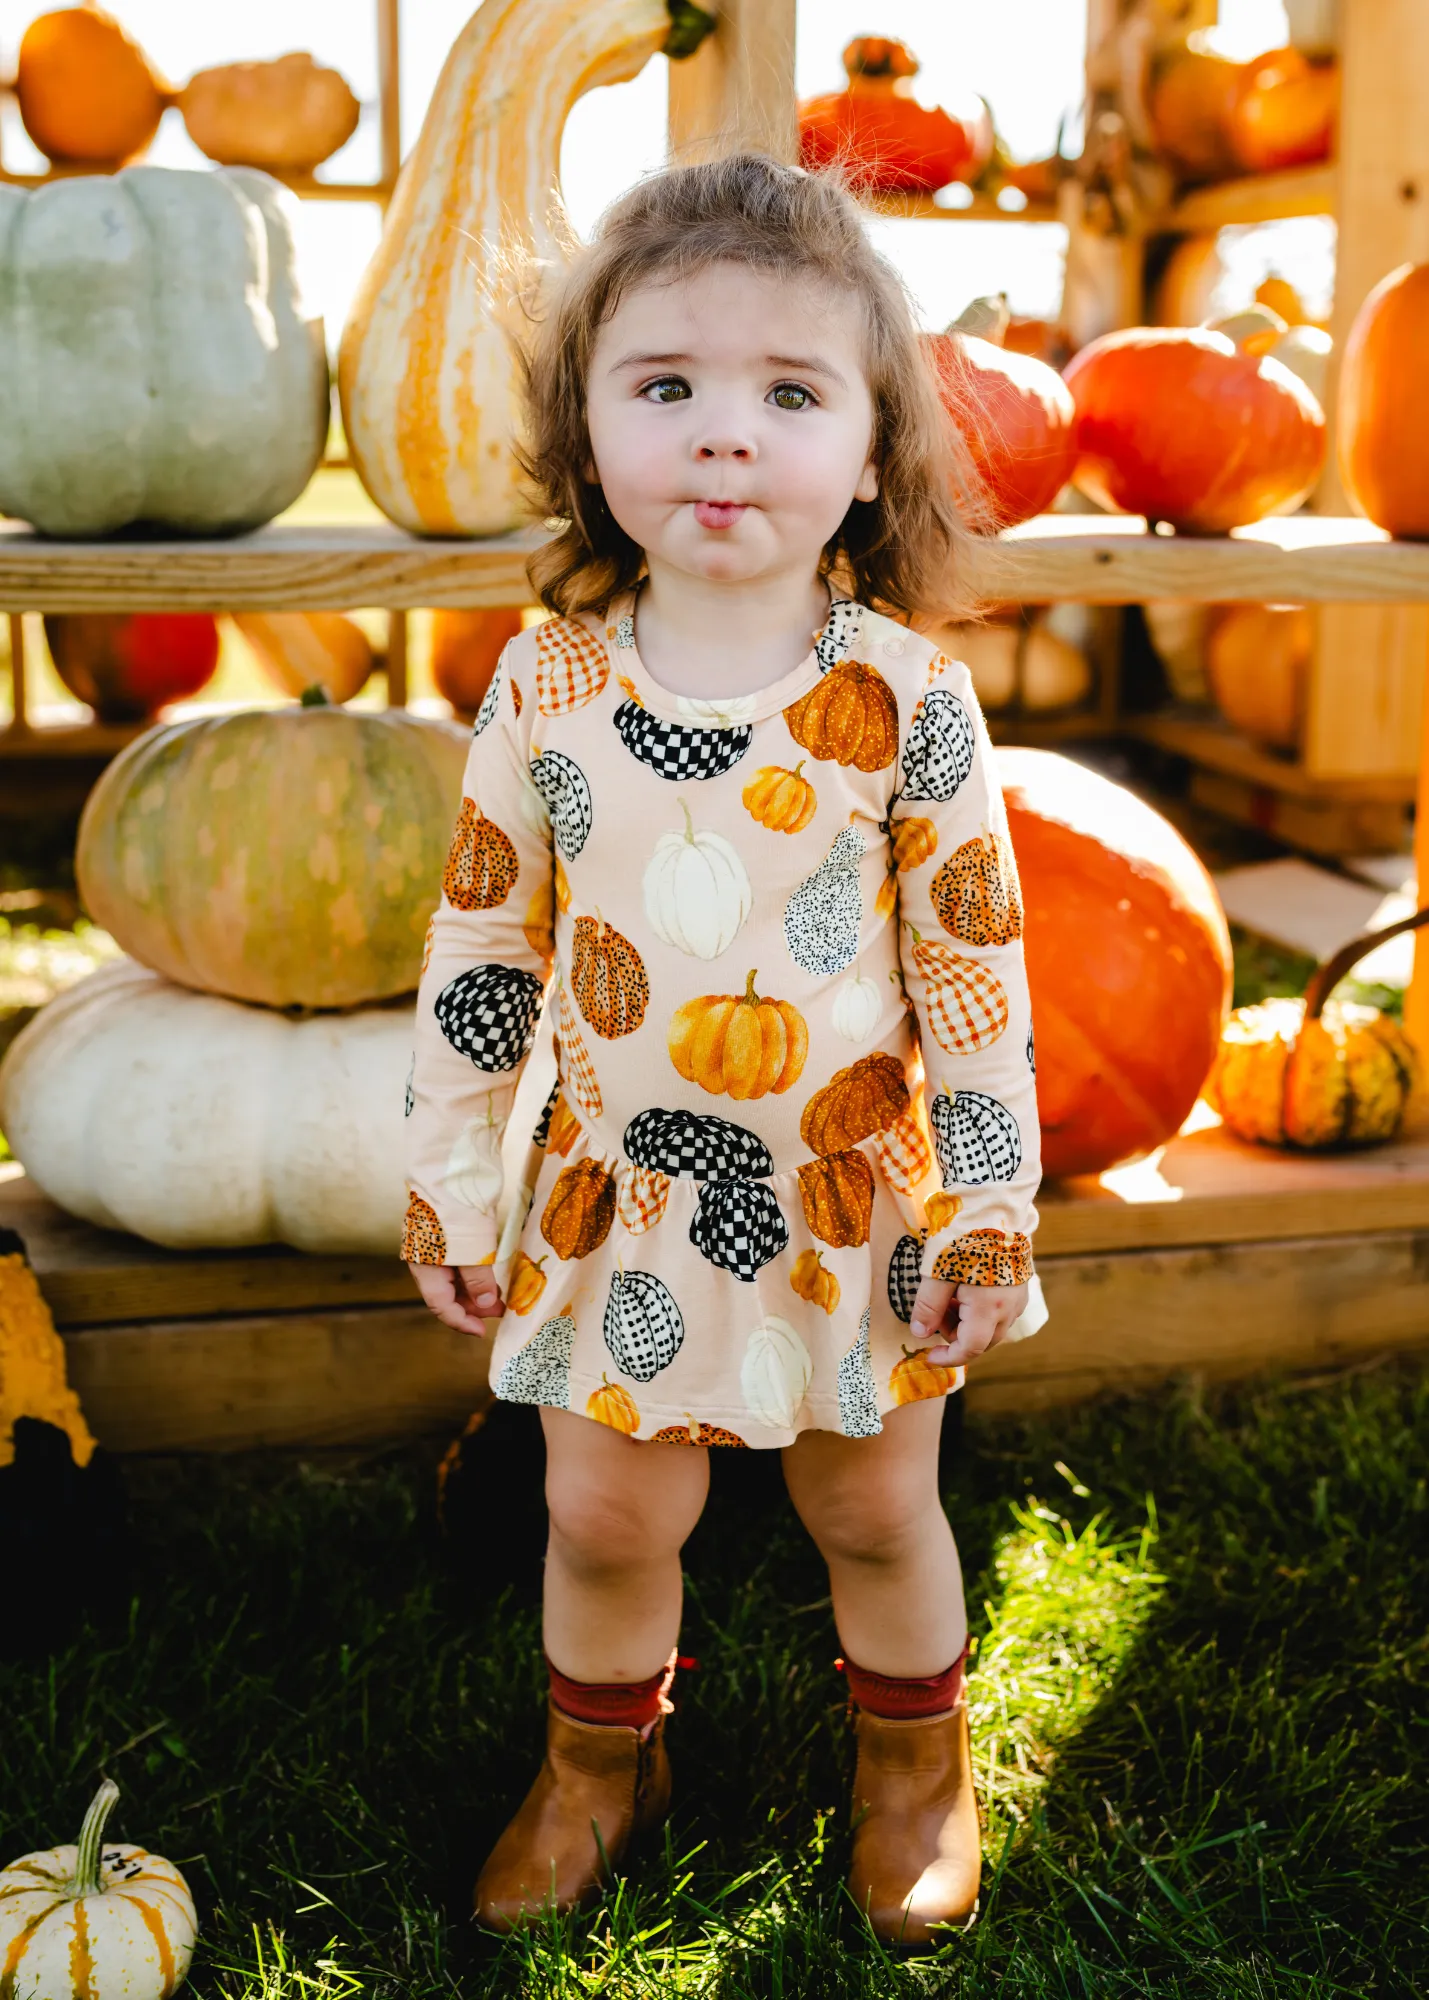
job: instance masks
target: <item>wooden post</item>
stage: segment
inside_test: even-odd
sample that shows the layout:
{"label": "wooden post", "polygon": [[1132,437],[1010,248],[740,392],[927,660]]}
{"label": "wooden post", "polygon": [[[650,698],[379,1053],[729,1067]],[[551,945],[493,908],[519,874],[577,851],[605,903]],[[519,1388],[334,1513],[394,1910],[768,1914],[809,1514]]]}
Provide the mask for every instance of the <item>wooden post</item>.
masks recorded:
{"label": "wooden post", "polygon": [[18,614],[10,614],[8,624],[11,655],[11,667],[13,702],[11,727],[19,734],[28,728],[26,659],[23,617]]}
{"label": "wooden post", "polygon": [[795,0],[719,0],[717,29],[691,58],[671,63],[669,77],[669,153],[674,164],[688,164],[742,150],[758,150],[790,162],[798,158],[794,76]]}
{"label": "wooden post", "polygon": [[[1420,0],[1343,0],[1341,37],[1342,92],[1337,161],[1337,262],[1332,332],[1338,355],[1365,295],[1401,262],[1429,260],[1429,125],[1423,117],[1423,92],[1429,84],[1429,8]],[[1303,756],[1305,770],[1314,777],[1400,777],[1424,770],[1419,754],[1426,668],[1429,664],[1429,606],[1393,610],[1328,605],[1318,613],[1316,654],[1308,694]],[[1327,407],[1331,430],[1329,462],[1316,505],[1326,514],[1349,511],[1339,474],[1334,434],[1335,375],[1332,367]]]}
{"label": "wooden post", "polygon": [[384,191],[383,204],[384,210],[395,186],[401,164],[400,47],[399,0],[377,0],[378,63],[380,130],[379,180]]}
{"label": "wooden post", "polygon": [[388,708],[406,708],[408,700],[408,620],[406,611],[394,610],[389,612],[388,641],[386,660],[387,704]]}

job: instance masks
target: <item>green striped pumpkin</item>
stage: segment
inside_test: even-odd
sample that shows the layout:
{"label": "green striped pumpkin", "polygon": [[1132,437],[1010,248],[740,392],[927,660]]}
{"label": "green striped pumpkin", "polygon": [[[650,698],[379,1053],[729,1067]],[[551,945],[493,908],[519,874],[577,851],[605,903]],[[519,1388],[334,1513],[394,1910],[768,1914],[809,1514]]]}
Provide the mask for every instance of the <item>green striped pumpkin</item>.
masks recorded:
{"label": "green striped pumpkin", "polygon": [[90,914],[139,962],[185,986],[275,1008],[349,1008],[403,994],[418,985],[423,934],[436,902],[452,826],[460,804],[467,732],[401,711],[369,712],[319,706],[241,712],[160,726],[135,741],[109,766],[90,796],[80,827],[76,861],[81,895]]}

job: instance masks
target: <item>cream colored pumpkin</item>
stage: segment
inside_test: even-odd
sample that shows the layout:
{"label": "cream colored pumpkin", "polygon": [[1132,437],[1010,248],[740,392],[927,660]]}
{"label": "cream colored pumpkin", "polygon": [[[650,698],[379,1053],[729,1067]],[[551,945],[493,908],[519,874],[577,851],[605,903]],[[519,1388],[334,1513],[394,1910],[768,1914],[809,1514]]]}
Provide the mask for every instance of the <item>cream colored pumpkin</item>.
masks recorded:
{"label": "cream colored pumpkin", "polygon": [[725,837],[712,831],[695,831],[686,805],[680,800],[685,829],[661,835],[643,877],[645,913],[658,938],[685,953],[708,961],[718,957],[730,946],[750,912],[753,894],[745,867],[736,849]]}
{"label": "cream colored pumpkin", "polygon": [[396,1255],[407,1201],[402,1172],[404,1087],[412,1041],[411,1003],[296,1018],[181,988],[126,960],[85,979],[45,1007],[15,1040],[0,1067],[0,1126],[34,1183],[62,1207],[100,1227],[125,1230],[175,1248],[231,1247],[282,1241],[309,1252]]}
{"label": "cream colored pumpkin", "polygon": [[352,699],[364,687],[375,665],[372,645],[358,622],[338,612],[233,613],[233,622],[270,680],[286,694],[298,699],[314,686],[322,688],[331,704],[340,705]]}
{"label": "cream colored pumpkin", "polygon": [[187,1976],[197,1931],[196,1912],[185,1878],[172,1863],[137,1846],[102,1843],[103,1827],[119,1795],[118,1786],[106,1779],[88,1809],[78,1843],[25,1854],[0,1871],[0,1986],[19,2000],[69,2000],[83,1993],[90,2000],[168,2000]]}
{"label": "cream colored pumpkin", "polygon": [[142,520],[187,534],[221,534],[258,526],[288,506],[306,486],[322,455],[328,427],[328,375],[321,320],[305,313],[296,280],[291,196],[265,176],[245,169],[201,173],[140,165],[111,176],[69,177],[32,191],[0,183],[0,510],[55,536],[101,536]]}
{"label": "cream colored pumpkin", "polygon": [[812,1380],[813,1365],[809,1350],[795,1328],[783,1317],[773,1313],[751,1332],[741,1367],[741,1388],[749,1413],[769,1429],[792,1430],[799,1410]]}
{"label": "cream colored pumpkin", "polygon": [[489,1114],[483,1118],[472,1119],[463,1126],[452,1146],[444,1180],[445,1187],[456,1201],[490,1215],[496,1212],[503,1189],[502,1138],[504,1126]]}
{"label": "cream colored pumpkin", "polygon": [[432,96],[419,139],[404,167],[379,246],[361,281],[340,343],[339,384],[345,430],[359,478],[387,517],[416,533],[494,536],[518,525],[526,515],[513,450],[519,422],[518,365],[513,345],[529,324],[514,294],[513,272],[536,263],[558,264],[564,256],[558,186],[561,135],[571,106],[585,91],[635,76],[660,49],[683,50],[699,38],[697,9],[649,0],[485,0],[455,41]]}
{"label": "cream colored pumpkin", "polygon": [[1083,651],[1040,623],[1029,627],[993,623],[944,627],[936,636],[943,649],[966,664],[981,706],[992,712],[1017,704],[1029,712],[1042,712],[1075,706],[1086,698],[1091,686],[1091,668]]}
{"label": "cream colored pumpkin", "polygon": [[831,1016],[835,1031],[844,1039],[855,1044],[862,1044],[872,1035],[882,1014],[882,998],[877,983],[854,970],[856,975],[843,983],[834,994]]}

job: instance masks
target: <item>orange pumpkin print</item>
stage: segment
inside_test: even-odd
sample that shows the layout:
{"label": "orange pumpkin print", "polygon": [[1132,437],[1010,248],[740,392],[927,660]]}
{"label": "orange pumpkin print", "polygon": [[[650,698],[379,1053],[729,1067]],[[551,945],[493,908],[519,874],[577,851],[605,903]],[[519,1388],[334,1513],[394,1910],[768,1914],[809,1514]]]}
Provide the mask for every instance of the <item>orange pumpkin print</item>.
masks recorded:
{"label": "orange pumpkin print", "polygon": [[756,970],[749,971],[744,995],[708,995],[686,1002],[672,1017],[666,1043],[675,1071],[707,1092],[744,1100],[786,1092],[802,1073],[808,1048],[808,1026],[791,1002],[760,997],[755,990]]}
{"label": "orange pumpkin print", "polygon": [[826,1154],[843,1151],[889,1126],[907,1110],[910,1100],[902,1064],[890,1054],[876,1052],[835,1073],[831,1081],[809,1099],[800,1120],[800,1136],[813,1153]]}
{"label": "orange pumpkin print", "polygon": [[560,912],[565,913],[569,911],[571,904],[571,895],[569,883],[561,857],[557,854],[553,858],[553,878],[556,906]]}
{"label": "orange pumpkin print", "polygon": [[613,1177],[601,1162],[587,1157],[563,1169],[555,1181],[540,1221],[540,1233],[563,1261],[574,1261],[589,1255],[605,1241],[616,1216],[616,1185]]}
{"label": "orange pumpkin print", "polygon": [[655,1443],[702,1447],[748,1448],[744,1439],[726,1429],[689,1416],[685,1425],[673,1425],[665,1427],[655,1433],[650,1441]]}
{"label": "orange pumpkin print", "polygon": [[534,1307],[545,1288],[547,1280],[542,1267],[547,1260],[544,1256],[534,1260],[523,1250],[518,1250],[506,1292],[506,1303],[509,1310],[518,1315],[524,1315]]}
{"label": "orange pumpkin print", "polygon": [[640,1413],[631,1394],[623,1385],[610,1383],[607,1377],[602,1376],[602,1387],[592,1392],[585,1407],[587,1416],[627,1436],[635,1435],[641,1420]]}
{"label": "orange pumpkin print", "polygon": [[898,906],[898,872],[895,864],[889,868],[876,894],[874,904],[874,914],[879,920],[886,921],[893,916]]}
{"label": "orange pumpkin print", "polygon": [[940,1397],[959,1386],[958,1368],[930,1361],[926,1352],[903,1346],[903,1358],[893,1367],[889,1384],[896,1405],[900,1406],[918,1401]]}
{"label": "orange pumpkin print", "polygon": [[404,1262],[441,1267],[447,1260],[444,1231],[433,1207],[417,1194],[411,1193],[405,1218],[400,1255]]}
{"label": "orange pumpkin print", "polygon": [[893,820],[891,826],[892,849],[896,868],[900,873],[920,866],[934,855],[937,845],[937,829],[935,823],[925,818],[909,816]]}
{"label": "orange pumpkin print", "polygon": [[898,749],[898,708],[893,689],[873,667],[847,660],[832,668],[810,692],[783,712],[785,723],[795,741],[815,758],[871,773],[892,766]]}
{"label": "orange pumpkin print", "polygon": [[1015,860],[1008,839],[985,831],[957,848],[935,875],[930,892],[941,925],[957,940],[979,946],[1002,945],[1019,939],[1023,933],[1023,909]]}
{"label": "orange pumpkin print", "polygon": [[464,796],[448,854],[443,880],[443,890],[451,907],[464,911],[492,909],[504,903],[518,876],[519,864],[515,848],[508,836],[491,821],[482,816],[474,800]]}
{"label": "orange pumpkin print", "polygon": [[575,921],[571,960],[571,989],[583,1017],[604,1039],[615,1039],[635,1032],[642,1024],[649,997],[649,982],[642,959],[632,942],[598,917],[578,917]]}
{"label": "orange pumpkin print", "polygon": [[600,1117],[603,1109],[603,1097],[590,1057],[570,1006],[564,982],[558,979],[556,1051],[559,1075],[564,1079],[568,1077],[577,1103],[590,1118]]}
{"label": "orange pumpkin print", "polygon": [[1030,1238],[1019,1232],[1009,1234],[994,1227],[969,1232],[943,1249],[935,1260],[933,1276],[941,1281],[981,1286],[1012,1286],[1027,1282],[1032,1274]]}
{"label": "orange pumpkin print", "polygon": [[964,1204],[961,1196],[937,1189],[928,1195],[924,1204],[924,1211],[928,1232],[937,1234],[960,1213]]}
{"label": "orange pumpkin print", "polygon": [[559,1095],[553,1108],[547,1136],[546,1151],[564,1157],[568,1156],[572,1146],[580,1133],[580,1126],[563,1095]]}
{"label": "orange pumpkin print", "polygon": [[810,1231],[823,1242],[835,1248],[863,1245],[868,1239],[873,1197],[873,1172],[864,1153],[852,1149],[812,1161],[798,1168],[798,1179],[804,1215]]}
{"label": "orange pumpkin print", "polygon": [[604,687],[609,675],[609,656],[605,645],[577,620],[558,617],[546,620],[536,628],[536,663],[537,705],[541,713],[548,716],[566,715],[588,704]]}
{"label": "orange pumpkin print", "polygon": [[792,771],[779,766],[766,766],[757,771],[741,793],[742,803],[757,823],[771,830],[792,834],[801,831],[813,817],[818,802],[813,786],[801,776],[804,763],[801,759]]}
{"label": "orange pumpkin print", "polygon": [[802,1252],[796,1259],[790,1274],[790,1285],[795,1294],[831,1315],[839,1304],[840,1288],[838,1277],[824,1266],[821,1252],[810,1249]]}
{"label": "orange pumpkin print", "polygon": [[424,975],[429,966],[435,937],[435,916],[429,922],[425,932],[421,962],[421,971]]}

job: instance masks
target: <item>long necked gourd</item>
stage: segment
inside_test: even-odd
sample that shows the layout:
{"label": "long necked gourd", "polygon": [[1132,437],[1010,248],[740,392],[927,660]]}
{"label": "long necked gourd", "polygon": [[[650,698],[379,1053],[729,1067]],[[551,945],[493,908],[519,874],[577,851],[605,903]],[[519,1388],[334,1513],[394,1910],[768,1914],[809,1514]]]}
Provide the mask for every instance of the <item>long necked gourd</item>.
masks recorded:
{"label": "long necked gourd", "polygon": [[714,23],[687,0],[484,0],[455,42],[442,71],[415,149],[402,170],[380,244],[361,281],[340,345],[339,386],[346,434],[359,478],[374,501],[392,521],[414,532],[454,536],[491,536],[514,528],[525,516],[512,445],[518,434],[517,364],[512,342],[525,324],[513,277],[531,266],[561,261],[566,233],[557,189],[561,135],[572,104],[588,90],[635,77],[653,54],[687,55]]}

